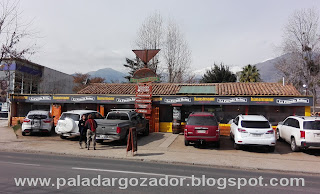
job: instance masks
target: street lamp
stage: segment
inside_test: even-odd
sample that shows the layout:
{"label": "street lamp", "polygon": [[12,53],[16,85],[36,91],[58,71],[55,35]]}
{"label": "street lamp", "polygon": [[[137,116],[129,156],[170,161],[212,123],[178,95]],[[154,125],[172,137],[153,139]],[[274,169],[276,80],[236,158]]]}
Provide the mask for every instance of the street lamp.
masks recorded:
{"label": "street lamp", "polygon": [[303,84],[303,88],[305,88],[305,94],[307,97],[307,85],[305,84]]}

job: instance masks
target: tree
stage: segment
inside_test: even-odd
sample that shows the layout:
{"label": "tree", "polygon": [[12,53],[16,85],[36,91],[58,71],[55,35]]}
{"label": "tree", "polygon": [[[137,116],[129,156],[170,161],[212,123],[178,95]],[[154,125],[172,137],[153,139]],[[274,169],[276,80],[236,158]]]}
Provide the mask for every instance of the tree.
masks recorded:
{"label": "tree", "polygon": [[75,86],[74,84],[73,91],[76,93],[86,87],[91,83],[102,83],[106,80],[105,79],[100,77],[96,77],[90,78],[90,76],[89,74],[75,73],[74,77],[73,75]]}
{"label": "tree", "polygon": [[0,4],[0,54],[1,70],[5,74],[0,78],[2,82],[7,82],[7,87],[6,89],[8,93],[12,93],[15,89],[13,87],[9,87],[13,84],[11,82],[13,77],[18,77],[13,75],[14,71],[10,71],[12,63],[15,59],[25,59],[35,53],[35,45],[30,43],[30,41],[34,36],[28,28],[30,28],[30,23],[24,23],[20,20],[24,17],[22,17],[18,7],[19,5],[19,1],[12,1],[9,0],[5,1],[1,1]]}
{"label": "tree", "polygon": [[[135,43],[138,48],[143,50],[148,49],[161,49],[163,41],[163,21],[162,17],[159,12],[155,12],[148,17],[147,17],[139,29],[137,35],[138,36],[135,42]],[[157,54],[151,61],[148,65],[149,68],[155,71],[155,73],[158,73],[159,65],[159,57]]]}
{"label": "tree", "polygon": [[[127,78],[129,82],[135,72],[141,68],[145,67],[144,66],[144,63],[137,57],[134,59],[132,59],[126,58],[126,64],[124,64],[122,65],[128,69],[129,76],[125,76],[126,80]],[[155,72],[155,69],[151,69],[154,70]]]}
{"label": "tree", "polygon": [[248,65],[244,67],[243,68],[240,74],[240,80],[238,81],[243,82],[260,82],[261,80],[259,71],[254,64],[253,66],[249,64],[250,65]]}
{"label": "tree", "polygon": [[168,76],[168,83],[182,82],[184,81],[188,71],[190,69],[191,57],[191,52],[188,46],[188,44],[180,30],[177,24],[171,20],[168,24],[166,31],[166,34],[163,51],[164,61],[166,65]]}
{"label": "tree", "polygon": [[211,69],[206,71],[201,80],[202,83],[221,83],[232,82],[236,82],[236,75],[232,73],[229,69],[229,67],[224,65],[221,62],[220,66],[214,64],[214,67],[211,67]]}
{"label": "tree", "polygon": [[288,22],[285,27],[283,33],[282,51],[286,54],[288,53],[289,57],[279,62],[276,66],[284,75],[287,81],[295,86],[301,91],[303,90],[303,85],[307,86],[308,91],[310,91],[313,96],[314,102],[315,107],[317,96],[317,88],[319,87],[320,67],[320,50],[319,13],[316,12],[315,9],[302,9],[300,10],[296,10],[289,18]]}

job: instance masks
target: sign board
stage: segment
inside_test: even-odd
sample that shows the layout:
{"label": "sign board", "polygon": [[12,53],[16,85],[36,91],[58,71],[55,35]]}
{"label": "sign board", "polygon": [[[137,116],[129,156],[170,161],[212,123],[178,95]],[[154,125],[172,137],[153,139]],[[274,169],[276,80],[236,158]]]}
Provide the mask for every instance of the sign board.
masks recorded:
{"label": "sign board", "polygon": [[151,109],[136,109],[137,114],[138,113],[147,114],[151,114]]}
{"label": "sign board", "polygon": [[151,109],[152,108],[151,104],[135,104],[135,108],[140,109]]}
{"label": "sign board", "polygon": [[129,129],[128,139],[127,144],[127,150],[126,148],[127,154],[130,150],[132,153],[133,156],[135,151],[136,153],[137,151],[137,132],[135,127],[133,127]]}
{"label": "sign board", "polygon": [[135,102],[138,103],[152,103],[152,100],[150,99],[136,99]]}

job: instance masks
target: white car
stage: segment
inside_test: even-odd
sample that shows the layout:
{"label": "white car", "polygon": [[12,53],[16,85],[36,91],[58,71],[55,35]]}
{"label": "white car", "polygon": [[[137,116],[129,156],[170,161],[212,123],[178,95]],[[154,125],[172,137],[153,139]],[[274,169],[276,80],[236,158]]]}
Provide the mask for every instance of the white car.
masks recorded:
{"label": "white car", "polygon": [[104,119],[104,118],[99,112],[91,110],[72,110],[74,111],[63,112],[59,120],[56,127],[55,128],[55,132],[60,135],[60,138],[63,139],[70,136],[79,136],[80,134],[78,125],[82,115],[86,115],[86,117],[87,119],[89,114],[93,115],[94,119]]}
{"label": "white car", "polygon": [[50,116],[50,112],[48,111],[36,110],[32,110],[34,111],[30,111],[25,118],[22,124],[22,135],[25,136],[27,132],[28,133],[31,133],[30,134],[35,132],[44,133],[48,135],[50,135],[53,127],[54,126],[52,117]]}
{"label": "white car", "polygon": [[280,141],[282,139],[291,144],[291,150],[295,152],[295,151],[299,151],[302,148],[307,149],[305,148],[312,147],[320,147],[320,117],[293,116],[287,117],[284,121],[279,123],[277,127],[277,136]]}
{"label": "white car", "polygon": [[267,146],[270,152],[272,152],[275,150],[276,140],[276,136],[274,131],[268,120],[264,116],[260,115],[240,115],[236,117],[236,118],[232,120],[230,128],[230,136],[234,141],[234,149],[240,149],[241,145]]}

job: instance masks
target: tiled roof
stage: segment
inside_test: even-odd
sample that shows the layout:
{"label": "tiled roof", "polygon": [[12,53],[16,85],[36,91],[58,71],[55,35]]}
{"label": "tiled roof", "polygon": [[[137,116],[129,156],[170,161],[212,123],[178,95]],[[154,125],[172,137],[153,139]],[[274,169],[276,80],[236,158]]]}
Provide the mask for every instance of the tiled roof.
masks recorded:
{"label": "tiled roof", "polygon": [[[176,95],[182,86],[216,86],[217,95],[227,96],[230,95],[242,95],[263,96],[268,95],[291,96],[302,96],[293,85],[283,85],[279,83],[268,83],[260,82],[258,83],[212,83],[190,84],[168,83],[157,83],[153,84],[153,95]],[[96,83],[90,85],[78,92],[78,94],[106,94],[129,95],[135,95],[135,84],[131,83],[116,84],[114,83],[110,84],[104,83]]]}

